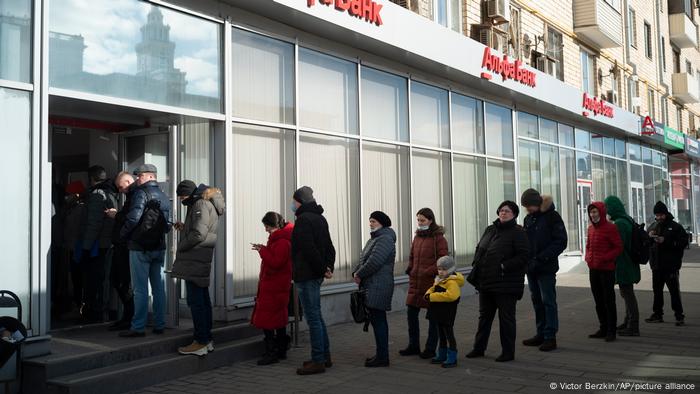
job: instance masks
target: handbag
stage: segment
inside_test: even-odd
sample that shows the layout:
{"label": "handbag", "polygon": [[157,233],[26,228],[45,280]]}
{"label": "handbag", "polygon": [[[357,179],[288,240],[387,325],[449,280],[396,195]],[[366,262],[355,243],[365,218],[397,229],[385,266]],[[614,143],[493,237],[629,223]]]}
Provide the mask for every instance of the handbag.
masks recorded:
{"label": "handbag", "polygon": [[359,324],[364,323],[363,331],[367,333],[370,322],[368,309],[366,305],[366,290],[354,290],[350,295],[350,304],[352,316],[354,321]]}
{"label": "handbag", "polygon": [[472,264],[472,268],[466,279],[468,283],[469,283],[478,291],[480,290],[479,267],[479,263],[483,256],[483,255],[487,250],[496,234],[495,230],[490,236],[488,240],[483,247],[479,248],[477,245],[477,250],[475,253],[475,258]]}

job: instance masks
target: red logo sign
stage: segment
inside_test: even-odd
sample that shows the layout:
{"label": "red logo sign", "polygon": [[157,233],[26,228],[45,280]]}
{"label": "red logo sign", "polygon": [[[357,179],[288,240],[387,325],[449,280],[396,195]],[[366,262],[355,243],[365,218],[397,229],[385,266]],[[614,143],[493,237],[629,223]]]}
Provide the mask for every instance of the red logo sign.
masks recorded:
{"label": "red logo sign", "polygon": [[[532,71],[525,69],[521,61],[517,60],[514,62],[510,61],[507,55],[503,55],[502,59],[495,55],[491,55],[491,47],[485,47],[482,62],[482,68],[486,68],[487,70],[501,75],[503,81],[510,79],[514,80],[522,84],[532,87],[536,87],[536,73]],[[493,76],[489,73],[483,72],[481,75],[482,78],[490,80]]]}
{"label": "red logo sign", "polygon": [[[593,112],[594,115],[602,115],[606,117],[613,118],[614,116],[614,107],[608,103],[603,100],[596,97],[592,97],[585,93],[583,95],[583,102],[582,106],[586,109]],[[588,112],[584,110],[583,115],[588,117]]]}
{"label": "red logo sign", "polygon": [[[383,24],[380,13],[383,5],[371,0],[318,0],[320,4],[328,6],[334,5],[335,9],[342,12],[347,12],[352,16],[359,18],[363,18],[368,22],[373,23],[379,26]],[[316,0],[307,0],[307,6],[311,7],[316,5]]]}
{"label": "red logo sign", "polygon": [[643,121],[642,126],[641,135],[654,135],[656,132],[655,126],[653,121],[650,116],[646,116]]}

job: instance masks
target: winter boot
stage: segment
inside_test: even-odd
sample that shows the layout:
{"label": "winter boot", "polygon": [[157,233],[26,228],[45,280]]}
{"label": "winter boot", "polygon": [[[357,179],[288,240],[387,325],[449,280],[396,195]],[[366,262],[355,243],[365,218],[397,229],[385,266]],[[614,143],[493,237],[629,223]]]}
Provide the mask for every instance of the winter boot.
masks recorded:
{"label": "winter boot", "polygon": [[275,338],[276,342],[277,350],[277,358],[280,360],[286,360],[287,356],[287,352],[289,349],[291,341],[291,337],[288,335],[284,335],[283,337],[279,337],[279,336]]}
{"label": "winter boot", "polygon": [[419,347],[415,345],[411,344],[409,344],[406,348],[399,351],[400,356],[406,356],[419,355],[421,352]]}
{"label": "winter boot", "polygon": [[437,355],[431,360],[431,364],[441,364],[445,362],[447,358],[447,352],[448,352],[447,348],[439,348],[438,351]]}
{"label": "winter boot", "polygon": [[664,321],[662,315],[661,315],[654,313],[649,318],[645,319],[645,322],[650,323],[663,323]]}
{"label": "winter boot", "polygon": [[457,350],[448,349],[447,351],[447,355],[446,360],[442,363],[442,367],[445,368],[451,368],[456,366],[457,364]]}
{"label": "winter boot", "polygon": [[266,338],[265,341],[266,350],[261,359],[257,360],[257,365],[261,366],[273,364],[279,362],[277,355],[277,350],[278,352],[277,346],[274,339],[270,339]]}
{"label": "winter boot", "polygon": [[525,340],[521,343],[525,346],[539,346],[543,344],[544,342],[544,338],[537,335],[533,337]]}
{"label": "winter boot", "polygon": [[550,338],[552,339],[548,339],[544,340],[542,344],[540,345],[539,350],[545,352],[551,351],[557,349],[557,343],[555,338]]}
{"label": "winter boot", "polygon": [[588,338],[598,339],[599,338],[604,338],[606,337],[606,333],[603,330],[599,329],[599,330],[592,334],[588,335]]}

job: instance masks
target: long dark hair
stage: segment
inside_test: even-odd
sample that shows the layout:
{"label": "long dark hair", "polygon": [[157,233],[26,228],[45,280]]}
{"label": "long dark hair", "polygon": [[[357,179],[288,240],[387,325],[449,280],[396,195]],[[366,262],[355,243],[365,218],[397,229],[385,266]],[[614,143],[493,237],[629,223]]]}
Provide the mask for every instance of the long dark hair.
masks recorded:
{"label": "long dark hair", "polygon": [[269,227],[279,228],[283,228],[288,224],[283,216],[276,212],[271,211],[266,213],[262,219],[263,224]]}
{"label": "long dark hair", "polygon": [[426,208],[421,208],[416,214],[416,216],[421,215],[425,217],[427,219],[431,221],[430,228],[429,226],[429,231],[433,232],[434,231],[441,228],[436,222],[434,213],[431,208],[424,207]]}

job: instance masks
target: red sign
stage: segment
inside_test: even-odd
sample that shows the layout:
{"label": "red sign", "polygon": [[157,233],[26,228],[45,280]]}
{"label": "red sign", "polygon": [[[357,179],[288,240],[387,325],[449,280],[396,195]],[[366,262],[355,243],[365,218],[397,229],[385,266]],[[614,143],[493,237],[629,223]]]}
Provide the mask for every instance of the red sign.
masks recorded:
{"label": "red sign", "polygon": [[[373,23],[379,26],[383,24],[380,13],[383,5],[371,0],[318,0],[320,4],[328,6],[334,5],[335,9],[342,12],[347,12],[352,16],[359,18],[363,18],[368,22]],[[316,0],[307,0],[307,6],[311,7],[316,5]]]}
{"label": "red sign", "polygon": [[[585,93],[583,95],[583,102],[582,106],[586,109],[593,112],[594,115],[602,115],[606,117],[613,118],[614,116],[614,107],[608,103],[603,100],[596,97],[592,97]],[[588,112],[584,110],[583,115],[588,117]]]}
{"label": "red sign", "polygon": [[[522,84],[532,87],[536,87],[536,73],[527,69],[523,68],[523,64],[520,60],[510,61],[507,55],[505,55],[501,58],[496,55],[491,55],[491,47],[485,47],[482,62],[482,67],[496,74],[500,74],[503,81],[510,79],[514,80]],[[481,77],[488,80],[492,79],[492,75],[486,72],[482,72]]]}
{"label": "red sign", "polygon": [[655,126],[653,121],[650,116],[646,116],[643,121],[642,126],[641,135],[654,135],[656,132]]}

